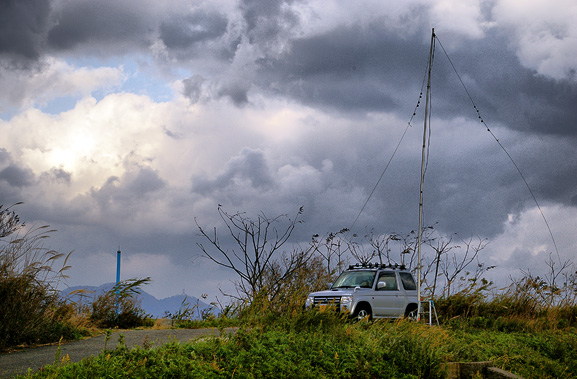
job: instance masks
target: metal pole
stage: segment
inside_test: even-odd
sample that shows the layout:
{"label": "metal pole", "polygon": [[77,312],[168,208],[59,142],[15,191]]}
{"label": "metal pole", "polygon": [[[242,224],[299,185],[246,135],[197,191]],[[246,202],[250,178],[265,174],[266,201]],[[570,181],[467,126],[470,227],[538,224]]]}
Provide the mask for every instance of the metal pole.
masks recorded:
{"label": "metal pole", "polygon": [[[120,277],[121,257],[121,252],[119,249],[117,252],[117,264],[116,281],[116,285],[118,286],[118,285],[120,281]],[[116,295],[117,295],[116,300],[116,313],[118,316],[119,312],[119,288],[117,287],[117,288]]]}
{"label": "metal pole", "polygon": [[430,90],[431,82],[431,77],[433,54],[433,48],[435,35],[433,27],[432,31],[428,70],[428,75],[424,121],[423,144],[422,149],[421,174],[420,187],[419,212],[418,238],[417,245],[418,261],[417,270],[417,292],[418,302],[417,319],[420,320],[421,308],[421,251],[423,220],[423,189],[425,170],[426,144],[427,140],[427,123],[429,115]]}
{"label": "metal pole", "polygon": [[117,285],[120,281],[120,276],[121,258],[121,252],[119,249],[117,252],[117,268],[116,279],[116,283]]}

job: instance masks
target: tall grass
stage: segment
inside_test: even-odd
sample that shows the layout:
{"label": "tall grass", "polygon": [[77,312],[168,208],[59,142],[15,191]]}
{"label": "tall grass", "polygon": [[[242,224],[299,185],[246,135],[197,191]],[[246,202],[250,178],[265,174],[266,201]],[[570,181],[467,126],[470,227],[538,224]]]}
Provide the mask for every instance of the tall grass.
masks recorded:
{"label": "tall grass", "polygon": [[[64,303],[60,298],[56,289],[60,281],[65,278],[65,272],[70,254],[65,255],[45,247],[44,242],[53,231],[46,226],[28,228],[18,222],[8,229],[2,227],[4,234],[0,246],[0,349],[24,343],[40,343],[57,341],[61,336],[72,338],[80,331],[69,320],[74,311],[73,307]],[[4,225],[10,222],[3,218],[0,222]],[[61,266],[56,264],[62,260]]]}
{"label": "tall grass", "polygon": [[[66,277],[67,263],[72,252],[65,255],[45,246],[45,242],[54,231],[47,226],[29,227],[22,223],[12,207],[6,208],[0,204],[0,351],[21,344],[56,342],[62,338],[73,339],[85,334],[89,334],[89,328],[97,327],[106,328],[115,327],[128,328],[138,326],[152,326],[153,322],[145,313],[135,299],[140,286],[149,282],[151,278],[125,280],[106,293],[100,295],[89,304],[75,303],[61,297],[58,287]],[[74,292],[82,295],[82,290]]]}
{"label": "tall grass", "polygon": [[131,279],[119,282],[115,286],[105,293],[98,295],[91,305],[91,311],[89,318],[97,327],[104,328],[111,328],[115,327],[124,328],[132,328],[142,326],[152,326],[154,321],[141,307],[138,301],[135,297],[139,292],[139,287],[150,282],[150,277],[147,278]]}
{"label": "tall grass", "polygon": [[574,287],[566,282],[564,287],[554,291],[542,281],[529,275],[525,275],[500,291],[495,293],[484,290],[463,290],[450,296],[436,299],[435,304],[442,323],[446,325],[456,325],[504,331],[536,331],[560,329],[571,327],[577,327],[577,302],[566,293],[574,291]]}

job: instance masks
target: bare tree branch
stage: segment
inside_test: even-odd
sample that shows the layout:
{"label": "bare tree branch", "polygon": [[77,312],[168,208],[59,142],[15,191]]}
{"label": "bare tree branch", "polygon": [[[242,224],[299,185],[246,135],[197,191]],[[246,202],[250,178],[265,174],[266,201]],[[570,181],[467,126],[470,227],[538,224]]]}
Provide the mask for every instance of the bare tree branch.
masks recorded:
{"label": "bare tree branch", "polygon": [[[228,213],[219,206],[218,209],[219,215],[223,222],[226,233],[232,240],[231,247],[227,248],[225,243],[220,240],[216,227],[210,235],[195,221],[201,235],[209,242],[209,247],[197,242],[197,244],[205,256],[217,264],[233,271],[240,278],[235,283],[239,297],[251,300],[265,288],[265,277],[270,270],[282,268],[282,272],[278,273],[276,282],[269,283],[269,287],[278,287],[278,283],[289,278],[300,265],[304,264],[311,255],[312,248],[301,251],[294,251],[290,253],[283,253],[282,249],[291,236],[297,224],[301,222],[299,218],[303,211],[302,206],[293,220],[284,214],[270,219],[262,212],[254,220],[239,212],[235,213]],[[281,258],[282,253],[282,264],[278,264],[277,260]],[[276,227],[281,223],[285,223],[282,228]]]}

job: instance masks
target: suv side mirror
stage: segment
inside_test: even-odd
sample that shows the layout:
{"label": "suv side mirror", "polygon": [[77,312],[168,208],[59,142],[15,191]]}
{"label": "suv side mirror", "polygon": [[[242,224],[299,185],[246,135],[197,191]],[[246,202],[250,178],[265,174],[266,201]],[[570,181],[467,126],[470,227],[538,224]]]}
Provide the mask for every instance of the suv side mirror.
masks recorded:
{"label": "suv side mirror", "polygon": [[380,290],[386,288],[386,283],[384,282],[380,282],[382,281],[378,282],[377,286],[377,290]]}

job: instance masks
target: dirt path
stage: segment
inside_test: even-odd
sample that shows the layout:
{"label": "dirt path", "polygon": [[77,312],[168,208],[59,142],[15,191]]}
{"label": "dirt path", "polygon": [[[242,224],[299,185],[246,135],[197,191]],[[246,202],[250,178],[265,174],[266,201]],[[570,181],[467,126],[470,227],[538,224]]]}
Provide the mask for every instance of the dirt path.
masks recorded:
{"label": "dirt path", "polygon": [[[117,345],[120,334],[124,335],[126,345],[129,349],[135,346],[141,346],[145,340],[148,345],[156,347],[170,341],[185,342],[207,336],[219,336],[220,332],[216,329],[148,329],[146,330],[134,330],[114,331],[107,343],[105,335],[95,337],[79,341],[68,342],[60,346],[60,357],[68,355],[72,362],[78,362],[87,357],[98,354],[105,348],[112,349]],[[17,375],[26,374],[29,368],[37,370],[46,365],[54,363],[58,350],[58,345],[52,345],[28,349],[12,353],[0,354],[0,378],[11,378]],[[236,328],[225,329],[225,333],[234,333]]]}

